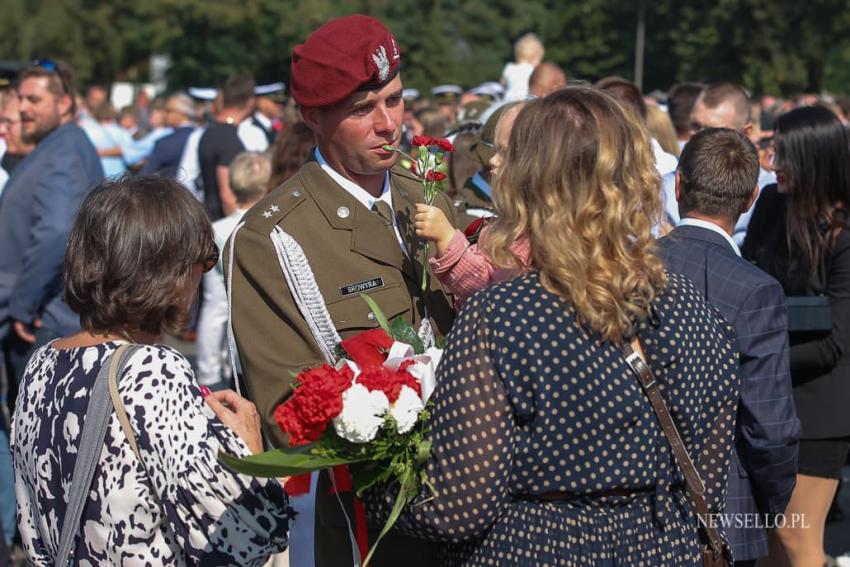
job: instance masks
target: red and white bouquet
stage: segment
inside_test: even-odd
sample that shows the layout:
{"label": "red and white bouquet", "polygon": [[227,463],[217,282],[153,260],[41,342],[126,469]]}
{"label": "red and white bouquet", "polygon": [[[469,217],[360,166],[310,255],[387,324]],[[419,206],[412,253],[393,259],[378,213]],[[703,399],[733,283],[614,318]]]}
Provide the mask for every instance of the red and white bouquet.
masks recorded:
{"label": "red and white bouquet", "polygon": [[339,361],[334,367],[328,364],[304,371],[296,377],[296,385],[290,398],[275,409],[274,416],[282,431],[288,434],[290,447],[241,458],[222,453],[219,459],[234,470],[257,476],[274,478],[295,476],[348,464],[357,497],[377,483],[395,479],[400,486],[395,505],[386,524],[364,562],[366,567],[379,541],[397,519],[403,508],[417,496],[426,480],[424,476],[424,464],[430,453],[430,443],[425,440],[428,427],[428,400],[435,386],[435,373],[443,351],[437,348],[425,348],[411,325],[399,317],[390,324],[372,299],[364,295],[381,326],[340,342],[338,346]]}

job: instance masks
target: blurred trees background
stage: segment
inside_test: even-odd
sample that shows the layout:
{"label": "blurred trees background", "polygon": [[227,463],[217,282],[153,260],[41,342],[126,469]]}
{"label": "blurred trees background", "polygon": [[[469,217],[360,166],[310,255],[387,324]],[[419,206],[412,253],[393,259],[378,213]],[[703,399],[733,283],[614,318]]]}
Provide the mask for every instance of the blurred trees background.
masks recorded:
{"label": "blurred trees background", "polygon": [[382,19],[396,33],[403,55],[404,84],[424,89],[439,83],[456,83],[468,87],[487,80],[498,80],[504,62],[513,60],[512,42],[525,31],[538,32],[547,48],[546,57],[566,69],[571,78],[594,80],[613,73],[632,79],[638,9],[645,10],[646,32],[644,90],[666,89],[676,81],[726,79],[740,82],[757,93],[790,94],[825,90],[850,94],[850,0],[428,0],[90,0],[0,0],[0,59],[29,60],[41,57],[64,57],[76,67],[80,83],[148,80],[150,54],[167,55],[172,62],[167,75],[169,87],[215,86],[233,72],[252,71],[260,82],[288,81],[290,50],[320,24],[340,14],[365,13]]}

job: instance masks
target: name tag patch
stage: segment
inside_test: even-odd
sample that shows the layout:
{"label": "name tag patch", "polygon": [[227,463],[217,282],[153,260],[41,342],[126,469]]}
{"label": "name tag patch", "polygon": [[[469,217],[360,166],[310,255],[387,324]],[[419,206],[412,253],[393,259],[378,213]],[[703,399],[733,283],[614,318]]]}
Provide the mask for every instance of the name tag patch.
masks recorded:
{"label": "name tag patch", "polygon": [[340,293],[344,296],[366,292],[373,289],[379,288],[384,286],[384,281],[380,276],[372,279],[347,285],[340,287]]}

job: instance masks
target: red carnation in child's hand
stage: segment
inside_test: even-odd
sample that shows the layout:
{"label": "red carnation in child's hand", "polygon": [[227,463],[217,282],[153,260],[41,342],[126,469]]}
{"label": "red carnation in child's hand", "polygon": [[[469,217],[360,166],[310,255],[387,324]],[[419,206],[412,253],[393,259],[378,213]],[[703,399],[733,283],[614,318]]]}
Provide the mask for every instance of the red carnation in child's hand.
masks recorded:
{"label": "red carnation in child's hand", "polygon": [[394,403],[397,401],[403,386],[407,386],[415,390],[417,394],[421,396],[421,387],[415,377],[405,370],[408,364],[404,363],[400,366],[398,371],[393,371],[382,366],[373,367],[363,371],[357,378],[356,382],[363,385],[370,391],[382,391],[387,397],[390,403]]}
{"label": "red carnation in child's hand", "polygon": [[379,366],[383,364],[386,359],[386,351],[393,345],[393,339],[382,329],[378,328],[362,332],[351,338],[340,342],[341,347],[361,369],[373,366]]}
{"label": "red carnation in child's hand", "polygon": [[347,365],[338,371],[329,365],[322,366],[302,372],[297,378],[298,383],[290,399],[275,408],[274,417],[281,430],[290,435],[290,446],[299,446],[319,440],[326,430],[328,423],[342,411],[342,393],[350,387],[353,379],[353,372]]}
{"label": "red carnation in child's hand", "polygon": [[432,169],[426,172],[426,180],[428,181],[437,182],[442,181],[446,178],[446,174]]}
{"label": "red carnation in child's hand", "polygon": [[430,146],[435,145],[435,138],[428,136],[414,136],[411,143],[414,146]]}
{"label": "red carnation in child's hand", "polygon": [[446,139],[438,138],[433,138],[433,145],[435,145],[445,152],[454,152],[455,148],[451,142]]}

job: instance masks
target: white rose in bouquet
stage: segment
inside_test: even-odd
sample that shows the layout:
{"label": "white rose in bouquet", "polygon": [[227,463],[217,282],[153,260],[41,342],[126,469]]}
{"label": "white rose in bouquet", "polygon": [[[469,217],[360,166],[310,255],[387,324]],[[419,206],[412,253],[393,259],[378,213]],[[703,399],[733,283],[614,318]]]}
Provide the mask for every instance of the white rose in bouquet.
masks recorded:
{"label": "white rose in bouquet", "polygon": [[419,413],[424,409],[424,405],[418,394],[411,388],[407,386],[403,386],[396,402],[390,405],[390,414],[395,420],[397,425],[397,429],[400,434],[404,434],[408,432],[413,428],[417,421]]}
{"label": "white rose in bouquet", "polygon": [[342,394],[343,408],[339,416],[333,419],[334,428],[339,436],[353,443],[367,443],[374,439],[383,423],[386,414],[389,408],[389,402],[385,394],[380,391],[370,391],[364,386],[360,384],[354,384]]}

